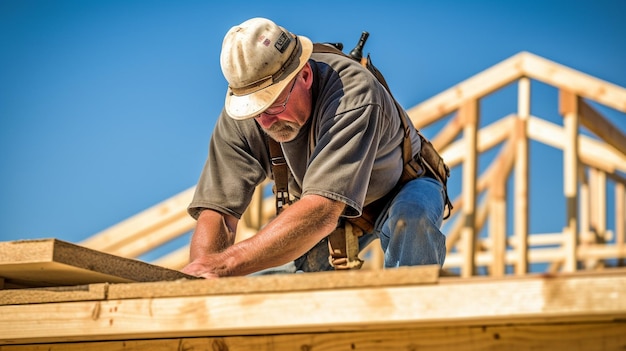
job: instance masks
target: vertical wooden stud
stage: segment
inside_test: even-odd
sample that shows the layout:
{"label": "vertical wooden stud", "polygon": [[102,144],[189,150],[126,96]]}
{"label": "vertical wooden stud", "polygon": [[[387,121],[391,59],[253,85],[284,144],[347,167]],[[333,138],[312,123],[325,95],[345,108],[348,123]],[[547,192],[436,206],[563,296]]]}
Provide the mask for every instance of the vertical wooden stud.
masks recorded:
{"label": "vertical wooden stud", "polygon": [[[615,190],[615,244],[619,249],[623,249],[626,245],[626,186],[622,183],[616,183]],[[618,264],[621,266],[625,265],[626,261],[624,258],[619,258]]]}
{"label": "vertical wooden stud", "polygon": [[477,161],[477,135],[479,108],[477,100],[469,100],[463,104],[459,110],[459,114],[463,123],[463,139],[465,143],[466,154],[463,163],[462,188],[463,208],[462,207],[463,226],[461,233],[461,249],[463,257],[462,260],[461,277],[471,277],[476,271],[475,257],[477,234],[475,230],[476,212],[476,195]]}
{"label": "vertical wooden stud", "polygon": [[525,275],[528,270],[528,222],[529,154],[528,137],[527,126],[530,114],[530,80],[527,78],[521,78],[518,83],[518,122],[516,125],[516,151],[514,181],[514,233],[516,245],[515,254],[515,271],[516,275]]}
{"label": "vertical wooden stud", "polygon": [[565,140],[564,141],[564,193],[566,200],[566,225],[564,229],[564,239],[565,259],[563,270],[567,272],[572,272],[577,270],[577,260],[576,256],[577,246],[578,218],[577,214],[578,200],[578,169],[579,165],[578,144],[579,115],[578,110],[578,97],[569,91],[559,90],[559,103],[560,111],[564,119]]}

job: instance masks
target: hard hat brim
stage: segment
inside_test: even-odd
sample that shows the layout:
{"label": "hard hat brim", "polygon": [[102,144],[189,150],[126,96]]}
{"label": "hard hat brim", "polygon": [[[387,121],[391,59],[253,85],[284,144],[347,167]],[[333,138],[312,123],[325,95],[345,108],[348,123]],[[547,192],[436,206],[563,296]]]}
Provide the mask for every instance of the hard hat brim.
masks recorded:
{"label": "hard hat brim", "polygon": [[302,36],[297,36],[298,40],[298,46],[294,49],[299,51],[296,56],[284,70],[285,74],[280,77],[271,85],[267,87],[249,94],[241,95],[235,95],[230,87],[228,88],[225,100],[225,110],[230,117],[236,120],[243,120],[255,117],[272,105],[291,80],[296,76],[309,60],[313,50],[313,44],[309,38]]}

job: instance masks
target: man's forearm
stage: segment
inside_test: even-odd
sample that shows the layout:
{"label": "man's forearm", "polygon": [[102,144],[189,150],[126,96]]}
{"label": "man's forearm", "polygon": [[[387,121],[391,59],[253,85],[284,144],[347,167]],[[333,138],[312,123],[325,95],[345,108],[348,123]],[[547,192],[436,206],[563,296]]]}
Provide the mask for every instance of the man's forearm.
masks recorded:
{"label": "man's forearm", "polygon": [[287,208],[277,217],[255,235],[228,248],[221,253],[224,263],[225,275],[244,275],[268,268],[280,265],[294,260],[302,255],[335,229],[339,217],[343,211],[344,204],[339,202],[330,200],[320,196],[310,195],[304,197]]}
{"label": "man's forearm", "polygon": [[235,239],[237,222],[236,219],[230,219],[215,211],[211,210],[203,210],[200,215],[190,243],[190,262],[205,255],[218,253],[223,251],[234,243]]}

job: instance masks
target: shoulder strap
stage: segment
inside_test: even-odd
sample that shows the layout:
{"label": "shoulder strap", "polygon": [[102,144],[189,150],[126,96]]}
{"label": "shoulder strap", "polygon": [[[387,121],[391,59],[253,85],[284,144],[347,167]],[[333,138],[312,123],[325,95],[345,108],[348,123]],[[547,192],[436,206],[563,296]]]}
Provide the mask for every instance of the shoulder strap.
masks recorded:
{"label": "shoulder strap", "polygon": [[291,200],[289,194],[288,185],[289,171],[280,143],[276,141],[268,136],[266,136],[267,143],[269,147],[271,161],[272,171],[274,178],[274,185],[276,212],[276,216],[287,206],[291,204]]}
{"label": "shoulder strap", "polygon": [[[408,164],[413,156],[410,135],[410,129],[408,123],[408,117],[404,110],[393,96],[389,87],[384,77],[381,73],[372,63],[369,53],[367,57],[360,60],[361,65],[367,69],[385,88],[392,98],[401,117],[401,121],[403,126],[404,132],[403,146],[402,151],[404,164]],[[313,48],[313,53],[333,53],[355,60],[331,44],[314,43]]]}

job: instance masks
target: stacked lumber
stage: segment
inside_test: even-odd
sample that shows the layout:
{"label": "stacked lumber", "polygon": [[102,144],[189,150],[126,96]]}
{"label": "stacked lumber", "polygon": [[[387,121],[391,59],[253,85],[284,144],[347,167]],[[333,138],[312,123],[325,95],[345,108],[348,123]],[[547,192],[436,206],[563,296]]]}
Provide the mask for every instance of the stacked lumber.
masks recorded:
{"label": "stacked lumber", "polygon": [[[497,278],[477,277],[473,278],[441,277],[439,266],[403,267],[398,269],[236,277],[211,280],[178,278],[173,270],[169,272],[174,280],[138,280],[149,270],[161,271],[160,267],[147,265],[142,274],[124,278],[135,282],[95,282],[79,285],[60,285],[44,287],[24,287],[0,290],[0,351],[53,350],[280,350],[549,350],[561,349],[592,350],[621,350],[626,344],[626,270],[616,269],[599,272],[582,272]],[[63,268],[64,279],[85,282],[85,271]],[[59,240],[43,241],[45,249],[64,247]],[[69,244],[61,250],[81,252],[84,248]],[[109,266],[126,261],[107,256]],[[0,275],[7,275],[6,259],[0,265]],[[31,281],[31,278],[20,280],[13,275],[8,281]],[[24,260],[18,266],[32,264]],[[115,267],[107,267],[109,276]],[[15,264],[9,272],[18,271]]]}
{"label": "stacked lumber", "polygon": [[75,285],[102,282],[118,283],[125,282],[164,281],[192,277],[181,272],[146,263],[138,260],[125,258],[90,249],[74,244],[56,239],[36,239],[5,242],[0,242],[0,280],[5,288],[46,287]]}

